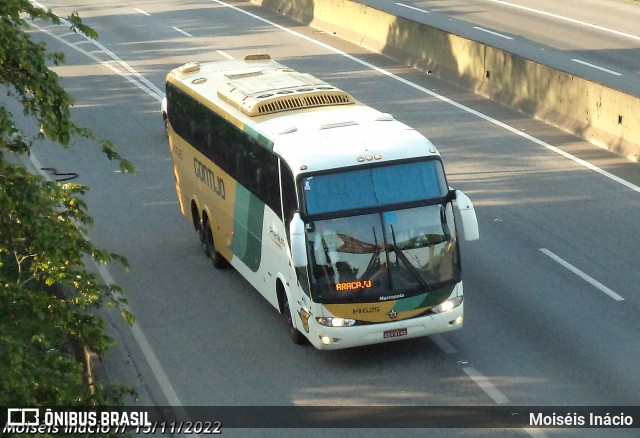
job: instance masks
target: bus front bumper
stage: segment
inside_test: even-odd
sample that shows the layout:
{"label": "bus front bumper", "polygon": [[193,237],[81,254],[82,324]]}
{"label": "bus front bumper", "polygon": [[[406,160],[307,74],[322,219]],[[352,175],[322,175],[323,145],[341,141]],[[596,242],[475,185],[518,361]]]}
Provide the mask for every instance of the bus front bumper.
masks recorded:
{"label": "bus front bumper", "polygon": [[333,350],[373,344],[391,342],[420,337],[457,330],[463,327],[463,310],[464,302],[450,311],[393,322],[347,327],[327,327],[314,323],[309,336],[310,341],[314,347],[320,350]]}

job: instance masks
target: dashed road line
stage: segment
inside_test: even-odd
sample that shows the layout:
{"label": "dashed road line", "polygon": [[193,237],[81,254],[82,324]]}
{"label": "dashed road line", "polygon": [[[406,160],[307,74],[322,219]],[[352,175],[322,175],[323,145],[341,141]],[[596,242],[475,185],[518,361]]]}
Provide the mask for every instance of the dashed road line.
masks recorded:
{"label": "dashed road line", "polygon": [[480,31],[496,36],[509,40],[513,40],[513,37],[508,36],[500,33],[483,28],[482,27],[474,26],[473,28]]}
{"label": "dashed road line", "polygon": [[233,60],[236,59],[232,56],[221,50],[216,50],[217,53],[223,57],[229,60]]}
{"label": "dashed road line", "polygon": [[430,336],[430,339],[446,354],[454,354],[459,353],[455,346],[448,341],[440,334]]}
{"label": "dashed road line", "polygon": [[613,75],[618,76],[622,76],[622,73],[617,72],[606,68],[577,59],[573,58],[575,59],[570,59],[574,62],[593,68]]}
{"label": "dashed road line", "polygon": [[564,267],[592,285],[612,298],[617,301],[624,301],[624,298],[612,290],[602,284],[571,264],[547,249],[545,248],[540,248],[539,250],[546,255]]}
{"label": "dashed road line", "polygon": [[396,5],[409,9],[423,13],[427,14],[430,13],[429,11],[412,6],[401,3],[395,3]]}
{"label": "dashed road line", "polygon": [[510,400],[494,385],[483,375],[477,370],[473,367],[468,366],[462,368],[465,373],[490,397],[499,405],[502,405],[510,403]]}
{"label": "dashed road line", "polygon": [[177,27],[173,26],[172,25],[172,29],[188,37],[194,37],[191,34]]}
{"label": "dashed road line", "polygon": [[533,438],[546,438],[547,436],[544,432],[538,429],[530,428],[524,428],[523,430]]}

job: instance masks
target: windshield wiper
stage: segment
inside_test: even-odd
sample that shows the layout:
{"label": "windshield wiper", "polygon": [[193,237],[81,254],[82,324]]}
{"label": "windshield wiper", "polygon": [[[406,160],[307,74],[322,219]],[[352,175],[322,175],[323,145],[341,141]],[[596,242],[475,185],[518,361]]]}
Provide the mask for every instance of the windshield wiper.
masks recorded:
{"label": "windshield wiper", "polygon": [[371,258],[363,274],[363,278],[369,278],[372,272],[375,268],[375,263],[380,264],[379,255],[380,257],[381,249],[379,245],[378,246],[376,231],[375,233],[375,227],[373,228],[374,242],[374,250]]}
{"label": "windshield wiper", "polygon": [[416,277],[418,281],[423,287],[429,291],[433,291],[433,287],[428,284],[426,280],[422,277],[418,271],[409,260],[403,252],[403,251],[399,249],[397,243],[394,230],[393,225],[390,225],[393,242],[393,250],[396,254],[396,257],[401,260],[408,270]]}

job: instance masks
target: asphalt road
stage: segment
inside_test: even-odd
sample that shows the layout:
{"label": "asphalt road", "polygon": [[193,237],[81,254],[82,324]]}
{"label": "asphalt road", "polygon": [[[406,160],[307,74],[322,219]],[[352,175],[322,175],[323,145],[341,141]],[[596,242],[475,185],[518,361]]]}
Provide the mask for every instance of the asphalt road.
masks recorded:
{"label": "asphalt road", "polygon": [[516,53],[543,64],[640,96],[640,3],[622,0],[568,0],[564,1],[544,0],[480,0],[472,1],[446,0],[404,0],[399,2],[386,0],[362,0],[366,4],[444,29],[456,34]]}
{"label": "asphalt road", "polygon": [[[640,303],[637,226],[640,215],[640,175],[637,165],[484,99],[393,63],[389,60],[244,3],[233,3],[240,11],[215,1],[51,1],[45,4],[60,13],[76,10],[99,31],[102,49],[56,27],[39,34],[53,48],[67,52],[67,64],[57,69],[76,99],[75,119],[114,141],[122,153],[136,164],[137,176],[122,175],[91,145],[81,142],[69,153],[42,144],[34,151],[42,166],[80,173],[79,181],[92,187],[86,198],[97,224],[90,238],[111,250],[125,255],[131,263],[130,273],[111,265],[106,274],[124,287],[138,324],[131,330],[113,321],[122,356],[105,359],[110,377],[133,376],[133,384],[145,394],[144,402],[162,405],[352,406],[357,405],[476,406],[630,406],[639,404],[638,343]],[[415,127],[429,137],[442,153],[451,185],[464,190],[474,201],[480,222],[481,240],[462,244],[466,310],[464,329],[447,335],[328,353],[290,343],[279,314],[233,270],[215,271],[201,252],[196,235],[178,210],[168,149],[159,112],[159,94],[167,70],[187,61],[235,58],[261,51],[296,69],[312,73],[354,94],[357,98]],[[490,429],[386,430],[227,430],[226,436],[391,436],[447,436],[637,437],[637,430],[541,429],[494,430]]]}

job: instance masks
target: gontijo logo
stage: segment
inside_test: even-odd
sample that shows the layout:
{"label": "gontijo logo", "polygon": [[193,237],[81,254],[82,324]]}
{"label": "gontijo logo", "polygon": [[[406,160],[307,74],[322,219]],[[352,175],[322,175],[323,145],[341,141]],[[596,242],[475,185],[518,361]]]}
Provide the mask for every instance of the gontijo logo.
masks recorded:
{"label": "gontijo logo", "polygon": [[49,408],[42,410],[38,408],[7,408],[7,422],[3,429],[3,434],[9,433],[18,434],[24,433],[33,434],[41,434],[72,433],[76,434],[107,433],[115,430],[124,432],[129,427],[151,426],[147,412],[141,411],[130,411],[126,412],[110,411],[74,411],[70,410],[54,411]]}

